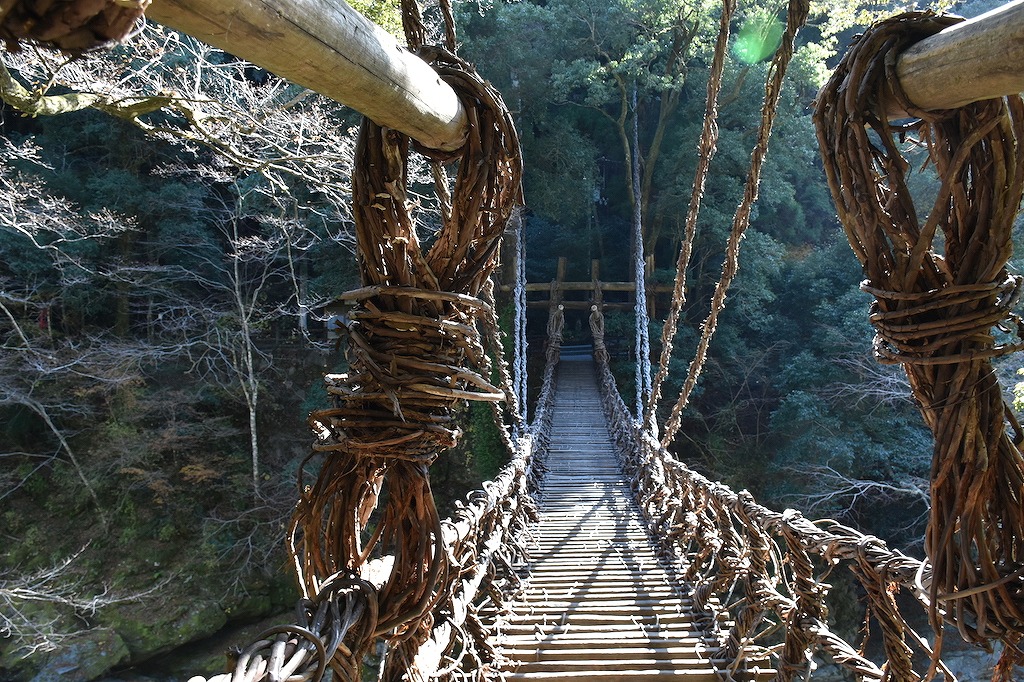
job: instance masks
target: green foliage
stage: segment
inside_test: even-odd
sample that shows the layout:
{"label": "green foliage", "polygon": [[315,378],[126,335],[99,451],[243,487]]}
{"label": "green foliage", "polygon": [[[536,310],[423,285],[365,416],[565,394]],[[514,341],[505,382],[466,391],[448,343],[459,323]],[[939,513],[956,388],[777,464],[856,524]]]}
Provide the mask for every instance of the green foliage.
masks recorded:
{"label": "green foliage", "polygon": [[[1014,385],[1013,392],[1013,408],[1019,412],[1024,412],[1024,382],[1018,382]],[[1024,368],[1016,370],[1018,375],[1024,376]]]}
{"label": "green foliage", "polygon": [[474,459],[476,472],[481,482],[493,478],[508,460],[508,454],[500,436],[490,405],[474,401],[470,406],[470,422],[467,434]]}
{"label": "green foliage", "polygon": [[399,38],[403,37],[400,3],[395,0],[352,0],[351,6],[366,17],[391,34]]}
{"label": "green foliage", "polygon": [[732,49],[737,59],[747,64],[755,64],[770,59],[781,42],[784,29],[783,23],[776,17],[775,13],[763,8],[756,8],[747,14],[734,40]]}
{"label": "green foliage", "polygon": [[[11,545],[0,566],[42,567],[93,540],[82,576],[89,585],[135,586],[175,572],[195,580],[167,590],[205,590],[199,602],[245,592],[261,569],[281,566],[281,525],[293,495],[290,484],[309,439],[300,418],[326,401],[319,380],[289,376],[300,388],[286,392],[273,369],[286,364],[277,339],[293,337],[299,295],[312,309],[358,283],[350,235],[317,188],[290,179],[277,186],[256,172],[237,172],[195,148],[154,143],[130,127],[92,112],[51,120],[5,119],[1,124],[10,141],[39,143],[42,164],[16,158],[4,170],[32,182],[34,197],[64,197],[57,212],[88,233],[103,209],[116,219],[118,230],[90,238],[37,221],[32,236],[5,227],[0,238],[0,285],[16,295],[12,313],[40,353],[72,368],[57,378],[23,364],[5,374],[20,391],[47,406],[83,465],[79,471],[38,413],[18,402],[0,403],[0,435],[7,448],[32,455],[4,458],[2,525]],[[931,442],[897,377],[872,365],[866,296],[856,288],[861,275],[841,236],[821,173],[807,110],[837,46],[862,6],[844,1],[828,3],[802,37],[783,99],[752,225],[744,241],[740,269],[703,377],[687,408],[677,452],[711,476],[754,491],[772,506],[798,505],[862,524],[878,534],[912,542],[915,532],[895,522],[923,508],[909,484],[927,470]],[[638,108],[624,111],[638,120],[641,155],[648,159],[658,133],[665,134],[647,192],[646,228],[659,282],[671,280],[694,173],[717,5],[662,1],[551,0],[458,5],[464,52],[502,92],[521,129],[526,166],[528,280],[550,281],[558,255],[569,257],[571,279],[586,279],[591,258],[600,259],[604,281],[631,279],[627,154],[619,118],[624,95],[637,88]],[[664,393],[663,414],[681,387],[723,258],[724,245],[743,186],[767,68],[763,62],[779,39],[778,5],[756,3],[743,9],[724,82],[720,136],[687,279],[687,301]],[[242,395],[224,360],[241,347],[228,342],[245,315],[234,303],[236,263],[250,301],[252,339],[262,358],[258,374],[275,405],[261,407],[265,483],[260,509],[252,510]],[[498,470],[507,457],[487,405],[473,404],[459,416],[466,436],[432,467],[432,482],[443,512]],[[634,321],[630,311],[606,315],[606,336],[624,399],[632,405]],[[368,1],[356,7],[395,34],[401,33],[394,2]],[[686,49],[670,69],[674,28],[697,29]],[[111,532],[99,532],[86,479],[113,520]],[[589,339],[584,316],[570,316],[566,339]],[[169,67],[190,68],[189,56],[176,53],[165,60]],[[12,327],[3,326],[4,341],[22,348]],[[531,313],[534,341],[544,316]],[[843,493],[844,480],[867,492]],[[337,112],[338,135],[345,135],[345,117]]]}
{"label": "green foliage", "polygon": [[455,504],[464,500],[468,493],[479,488],[482,482],[493,477],[508,461],[508,454],[503,444],[489,405],[472,401],[455,413],[463,432],[460,442],[454,447],[444,452],[431,467],[431,486],[437,507],[442,517],[449,516],[455,511]]}

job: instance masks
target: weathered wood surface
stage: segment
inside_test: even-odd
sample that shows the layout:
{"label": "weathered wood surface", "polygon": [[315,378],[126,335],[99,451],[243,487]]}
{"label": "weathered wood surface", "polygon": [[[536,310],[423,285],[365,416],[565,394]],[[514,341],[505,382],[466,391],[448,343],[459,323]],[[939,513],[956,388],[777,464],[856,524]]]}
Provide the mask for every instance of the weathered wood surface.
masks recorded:
{"label": "weathered wood surface", "polygon": [[696,623],[691,600],[656,555],[621,470],[603,416],[590,356],[565,353],[560,364],[547,469],[539,502],[541,519],[530,542],[530,559],[523,598],[513,603],[494,643],[506,660],[505,680],[538,681],[584,679],[597,681],[683,679],[695,682],[718,682],[716,644]]}
{"label": "weathered wood surface", "polygon": [[[421,60],[403,47],[391,36],[340,0],[154,0],[146,13],[150,18],[196,37],[360,111],[379,124],[404,132],[427,146],[447,150],[457,148],[465,138],[467,119],[456,94]],[[908,49],[897,61],[897,75],[905,93],[920,108],[930,110],[957,107],[976,100],[1024,92],[1024,0],[1018,0],[929,38]]]}
{"label": "weathered wood surface", "polygon": [[896,66],[897,77],[907,97],[921,109],[932,110],[956,108],[975,101],[1024,92],[1024,0],[1015,0],[997,9],[947,29],[916,44],[899,56]]}
{"label": "weathered wood surface", "polygon": [[462,145],[467,128],[466,114],[452,88],[442,81],[428,64],[399,44],[396,39],[340,0],[154,0],[145,14],[151,19],[188,34],[355,109],[382,126],[393,127],[431,148],[450,150]]}

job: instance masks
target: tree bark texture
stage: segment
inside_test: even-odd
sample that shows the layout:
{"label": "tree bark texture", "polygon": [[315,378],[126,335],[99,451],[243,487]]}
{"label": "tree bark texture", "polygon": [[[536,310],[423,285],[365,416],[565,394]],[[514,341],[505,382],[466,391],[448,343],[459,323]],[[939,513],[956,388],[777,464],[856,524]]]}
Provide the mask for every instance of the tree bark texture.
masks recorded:
{"label": "tree bark texture", "polygon": [[958,108],[973,102],[1024,92],[1024,17],[1024,0],[1016,0],[997,9],[946,29],[909,47],[896,59],[896,74],[905,95],[916,107],[927,111]]}

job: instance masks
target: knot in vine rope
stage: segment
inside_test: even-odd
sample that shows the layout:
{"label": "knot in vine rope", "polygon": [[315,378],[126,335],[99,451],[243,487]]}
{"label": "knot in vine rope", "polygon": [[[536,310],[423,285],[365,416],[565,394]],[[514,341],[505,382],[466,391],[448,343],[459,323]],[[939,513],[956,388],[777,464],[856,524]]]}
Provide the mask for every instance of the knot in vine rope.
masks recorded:
{"label": "knot in vine rope", "polygon": [[[1021,326],[1011,311],[1019,296],[1020,282],[1004,268],[1011,253],[1011,233],[1024,189],[1024,157],[1019,146],[1024,135],[1024,104],[1019,96],[977,102],[953,111],[927,112],[916,110],[899,88],[895,72],[896,56],[912,44],[962,19],[914,11],[880,23],[859,38],[819,95],[814,116],[825,170],[844,230],[866,276],[865,290],[875,296],[870,318],[876,329],[875,354],[883,362],[903,364],[925,421],[935,436],[931,490],[932,503],[924,547],[933,564],[930,599],[935,629],[943,617],[955,623],[967,639],[979,642],[1024,631],[1024,460],[1018,442],[1008,434],[1007,423],[1019,434],[1020,429],[1004,399],[990,359],[1023,347],[1019,340],[997,341],[993,326],[1020,336]],[[911,166],[920,166],[920,159],[908,158],[907,137],[924,147],[942,182],[922,221],[906,183]],[[899,108],[918,119],[890,124],[886,112]]]}
{"label": "knot in vine rope", "polygon": [[[506,393],[490,384],[491,365],[478,329],[493,325],[494,308],[478,297],[496,264],[500,237],[515,207],[521,203],[521,156],[512,119],[499,94],[463,60],[440,48],[424,46],[417,50],[458,94],[470,122],[468,138],[460,149],[449,154],[421,148],[404,136],[364,119],[357,144],[353,176],[353,211],[362,286],[341,298],[352,305],[346,326],[349,372],[327,378],[332,407],[315,412],[309,420],[317,436],[313,451],[326,455],[315,483],[306,486],[300,478],[301,496],[292,520],[293,553],[302,586],[308,595],[319,590],[321,577],[345,570],[368,578],[375,586],[366,596],[373,625],[347,637],[346,646],[357,657],[378,637],[385,637],[396,649],[384,678],[396,680],[430,630],[432,606],[444,596],[437,592],[447,581],[450,560],[429,484],[429,465],[460,437],[455,411],[467,400],[500,401]],[[440,229],[426,241],[417,231],[406,192],[410,148],[433,160]],[[459,163],[453,186],[443,164]]]}
{"label": "knot in vine rope", "polygon": [[890,291],[863,283],[860,289],[876,297],[868,319],[877,331],[873,346],[874,356],[882,364],[940,365],[1001,356],[1024,349],[1024,343],[996,343],[991,335],[992,326],[997,326],[1005,333],[1024,338],[1021,321],[1012,311],[1019,300],[1024,279],[1018,276],[1007,276],[1000,281],[955,285],[924,291]]}

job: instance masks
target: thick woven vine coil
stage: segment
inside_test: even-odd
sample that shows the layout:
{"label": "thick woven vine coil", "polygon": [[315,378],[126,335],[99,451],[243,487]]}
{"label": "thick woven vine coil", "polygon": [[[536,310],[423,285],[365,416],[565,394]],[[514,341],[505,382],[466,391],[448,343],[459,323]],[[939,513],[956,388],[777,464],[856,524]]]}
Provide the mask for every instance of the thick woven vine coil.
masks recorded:
{"label": "thick woven vine coil", "polygon": [[130,33],[141,18],[151,0],[8,0],[0,4],[0,37],[11,51],[18,49],[19,41],[56,48],[71,54],[78,54],[106,46],[123,39]]}
{"label": "thick woven vine coil", "polygon": [[488,381],[490,369],[476,322],[495,313],[478,296],[496,264],[500,237],[515,206],[521,202],[521,161],[518,137],[500,95],[464,62],[438,48],[429,48],[429,61],[459,95],[469,118],[469,138],[453,156],[420,149],[437,162],[458,158],[458,172],[449,198],[446,186],[437,188],[444,223],[427,248],[415,227],[406,192],[409,139],[364,119],[357,146],[353,178],[353,200],[362,287],[343,296],[353,306],[347,322],[349,373],[327,378],[333,406],[312,414],[311,423],[318,436],[313,450],[327,454],[315,484],[304,488],[294,517],[293,546],[301,581],[308,595],[317,593],[321,578],[343,570],[358,573],[374,556],[393,556],[394,562],[363,616],[375,619],[366,639],[348,642],[351,652],[362,651],[379,635],[400,648],[391,658],[400,662],[429,632],[431,610],[450,564],[429,485],[428,466],[460,437],[453,410],[465,400],[499,401],[506,396]]}
{"label": "thick woven vine coil", "polygon": [[[873,350],[881,362],[903,364],[924,418],[935,437],[931,479],[932,508],[926,535],[926,552],[933,566],[930,587],[933,621],[946,617],[970,640],[1012,639],[1024,630],[1024,463],[1020,447],[1024,435],[1005,402],[990,359],[1020,349],[1020,326],[1011,309],[1019,294],[1020,280],[1008,274],[1005,265],[1011,253],[1011,232],[1024,190],[1024,159],[1020,145],[1024,131],[1024,105],[1018,96],[975,103],[956,110],[933,112],[917,111],[900,91],[895,73],[896,54],[961,19],[928,13],[907,13],[878,24],[858,39],[820,94],[815,113],[822,158],[843,228],[867,278],[862,288],[876,297],[869,317],[877,332]],[[906,150],[923,145],[942,182],[924,220],[920,219],[906,181],[911,170]],[[889,123],[885,113],[899,108],[916,118],[904,123]]]}

